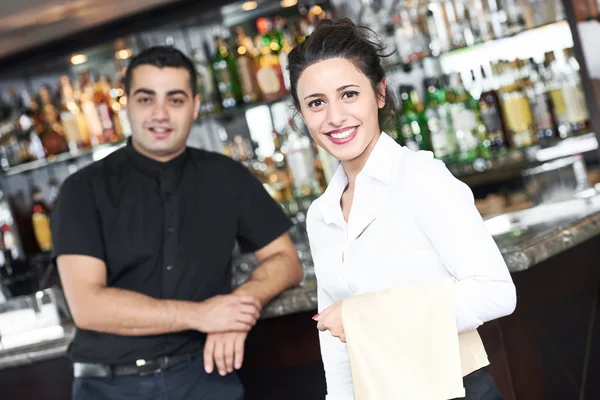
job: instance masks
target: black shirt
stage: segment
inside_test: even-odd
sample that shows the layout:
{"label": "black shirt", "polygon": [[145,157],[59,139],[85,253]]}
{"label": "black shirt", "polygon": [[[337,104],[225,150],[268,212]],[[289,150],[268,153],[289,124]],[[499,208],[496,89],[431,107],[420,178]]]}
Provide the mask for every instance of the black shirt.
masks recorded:
{"label": "black shirt", "polygon": [[[87,255],[103,260],[107,267],[107,286],[139,292],[155,298],[194,301],[202,301],[213,296],[231,292],[231,255],[237,239],[243,252],[252,252],[268,244],[290,228],[292,224],[281,208],[269,195],[258,180],[242,165],[223,155],[190,148],[177,158],[165,163],[155,161],[140,154],[129,144],[125,147],[75,173],[64,181],[52,218],[52,232],[55,256],[67,254]],[[115,364],[176,354],[202,351],[205,335],[194,331],[152,336],[121,336],[78,329],[68,352],[68,357],[75,361]]]}

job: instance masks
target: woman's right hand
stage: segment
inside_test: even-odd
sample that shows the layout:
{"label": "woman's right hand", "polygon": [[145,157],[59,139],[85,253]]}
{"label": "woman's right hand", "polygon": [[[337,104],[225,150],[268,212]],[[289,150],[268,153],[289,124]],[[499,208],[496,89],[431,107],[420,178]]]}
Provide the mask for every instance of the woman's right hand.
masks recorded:
{"label": "woman's right hand", "polygon": [[342,315],[341,315],[343,300],[340,300],[313,317],[314,321],[318,321],[317,328],[321,331],[325,331],[329,330],[332,336],[337,337],[342,343],[346,343],[345,333],[342,321]]}

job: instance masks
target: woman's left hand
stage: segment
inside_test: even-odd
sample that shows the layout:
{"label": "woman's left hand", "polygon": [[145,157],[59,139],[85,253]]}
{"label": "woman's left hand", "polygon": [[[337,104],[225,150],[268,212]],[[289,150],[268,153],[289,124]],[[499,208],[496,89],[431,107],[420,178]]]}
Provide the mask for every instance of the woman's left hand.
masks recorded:
{"label": "woman's left hand", "polygon": [[318,321],[317,328],[321,331],[329,330],[332,336],[339,338],[341,342],[346,343],[345,333],[342,321],[342,317],[341,313],[343,300],[340,300],[313,317],[314,321]]}

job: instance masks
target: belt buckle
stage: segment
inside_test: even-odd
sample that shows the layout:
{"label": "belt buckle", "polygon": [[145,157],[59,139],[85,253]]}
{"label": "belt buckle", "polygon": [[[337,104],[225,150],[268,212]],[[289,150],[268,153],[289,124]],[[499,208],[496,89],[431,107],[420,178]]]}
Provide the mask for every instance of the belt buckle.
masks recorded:
{"label": "belt buckle", "polygon": [[139,359],[135,361],[136,365],[136,368],[137,366],[139,376],[144,376],[151,375],[159,373],[163,370],[160,365],[154,365],[157,363],[150,361],[148,361],[143,359]]}

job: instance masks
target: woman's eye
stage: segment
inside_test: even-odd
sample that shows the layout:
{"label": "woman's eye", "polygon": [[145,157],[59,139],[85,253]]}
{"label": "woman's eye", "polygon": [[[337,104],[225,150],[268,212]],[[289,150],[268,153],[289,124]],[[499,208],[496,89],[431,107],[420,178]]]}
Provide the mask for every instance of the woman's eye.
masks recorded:
{"label": "woman's eye", "polygon": [[319,99],[315,100],[314,100],[310,102],[309,101],[308,107],[312,108],[314,107],[318,107],[322,105],[323,103],[323,101]]}
{"label": "woman's eye", "polygon": [[358,96],[359,93],[355,91],[350,91],[348,92],[344,92],[342,96],[344,98],[348,98],[346,99],[352,98],[356,96]]}

